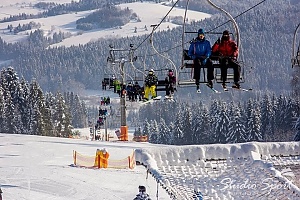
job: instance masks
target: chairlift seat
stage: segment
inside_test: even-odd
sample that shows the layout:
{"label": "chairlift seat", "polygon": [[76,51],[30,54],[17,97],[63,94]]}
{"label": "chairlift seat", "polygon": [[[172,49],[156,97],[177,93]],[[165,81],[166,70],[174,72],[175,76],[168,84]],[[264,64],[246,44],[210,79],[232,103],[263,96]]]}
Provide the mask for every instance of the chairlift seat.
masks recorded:
{"label": "chairlift seat", "polygon": [[109,85],[109,78],[104,78],[104,80],[103,80],[106,85]]}
{"label": "chairlift seat", "polygon": [[[220,57],[215,55],[211,55],[210,58],[213,64],[213,66],[215,70],[215,79],[217,83],[221,83],[223,82],[221,79],[221,68],[219,60]],[[193,59],[191,59],[188,55],[188,51],[189,50],[185,49],[183,51],[183,66],[180,73],[178,74],[186,74],[191,72],[184,71],[184,68],[194,68]],[[182,86],[195,85],[195,81],[196,80],[192,79],[183,80],[182,79],[178,81],[178,85]],[[233,82],[234,78],[234,76],[233,71],[228,71],[227,75],[227,79],[226,83]],[[239,62],[239,63],[241,67],[241,71],[240,82],[244,82],[243,73],[243,62]],[[202,77],[199,82],[200,83],[207,83],[206,77],[203,77]],[[204,76],[204,73],[206,76],[206,71],[204,71],[205,68],[208,68],[206,67],[201,67],[203,70],[201,71],[201,75]],[[228,66],[228,69],[232,69],[232,67]]]}
{"label": "chairlift seat", "polygon": [[166,91],[166,87],[167,85],[165,81],[166,80],[158,80],[158,84],[156,86],[156,91]]}

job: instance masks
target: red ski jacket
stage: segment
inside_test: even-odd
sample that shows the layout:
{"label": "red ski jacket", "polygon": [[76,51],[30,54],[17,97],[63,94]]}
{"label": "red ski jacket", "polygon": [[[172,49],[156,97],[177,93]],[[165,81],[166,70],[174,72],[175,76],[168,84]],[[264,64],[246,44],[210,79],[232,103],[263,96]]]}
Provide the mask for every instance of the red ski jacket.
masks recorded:
{"label": "red ski jacket", "polygon": [[218,53],[223,56],[232,56],[236,58],[237,58],[238,54],[238,49],[237,44],[231,39],[227,41],[223,40],[222,39],[220,43],[217,43],[217,42],[213,45],[212,50],[213,53]]}

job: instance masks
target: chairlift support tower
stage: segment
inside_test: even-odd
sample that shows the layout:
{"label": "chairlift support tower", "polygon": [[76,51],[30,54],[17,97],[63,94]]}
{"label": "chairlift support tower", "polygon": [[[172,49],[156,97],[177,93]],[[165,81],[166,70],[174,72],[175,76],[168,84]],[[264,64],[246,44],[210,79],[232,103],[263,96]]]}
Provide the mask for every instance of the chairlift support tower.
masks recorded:
{"label": "chairlift support tower", "polygon": [[[120,68],[121,80],[122,88],[125,83],[126,85],[126,78],[125,67],[124,67],[126,62],[133,62],[137,59],[133,56],[134,53],[133,44],[130,44],[130,48],[129,50],[121,49],[113,49],[115,48],[111,45],[110,44],[109,56],[107,60],[107,61],[113,63],[111,64],[115,64],[118,63]],[[128,128],[126,120],[126,93],[120,95],[120,104],[121,124],[121,138],[119,138],[123,141],[128,141]],[[128,51],[128,57],[122,56],[121,57],[117,59],[115,55],[115,52],[125,52]]]}

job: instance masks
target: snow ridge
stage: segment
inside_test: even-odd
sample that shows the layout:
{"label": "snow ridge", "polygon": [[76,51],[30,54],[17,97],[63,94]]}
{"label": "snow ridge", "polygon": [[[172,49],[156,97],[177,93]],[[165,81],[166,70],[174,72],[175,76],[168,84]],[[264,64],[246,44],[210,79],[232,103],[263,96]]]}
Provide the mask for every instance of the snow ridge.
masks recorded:
{"label": "snow ridge", "polygon": [[191,199],[195,191],[199,191],[203,194],[204,198],[215,199],[246,199],[251,193],[251,198],[255,197],[259,199],[286,197],[290,199],[299,199],[300,195],[300,189],[293,181],[285,177],[282,172],[275,168],[272,162],[269,162],[268,158],[285,157],[289,157],[290,160],[293,159],[293,163],[300,167],[300,142],[294,142],[262,143],[256,142],[233,144],[192,145],[190,146],[168,147],[140,149],[135,149],[136,161],[146,166],[151,174],[169,194],[174,199]]}

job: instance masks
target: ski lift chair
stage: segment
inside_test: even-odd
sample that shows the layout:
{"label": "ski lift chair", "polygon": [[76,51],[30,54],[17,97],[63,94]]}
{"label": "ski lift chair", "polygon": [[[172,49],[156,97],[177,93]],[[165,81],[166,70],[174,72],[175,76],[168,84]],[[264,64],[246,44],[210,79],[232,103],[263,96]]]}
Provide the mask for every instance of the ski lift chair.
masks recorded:
{"label": "ski lift chair", "polygon": [[[178,85],[181,86],[191,86],[195,85],[195,81],[193,77],[193,70],[194,66],[193,61],[188,55],[188,50],[184,48],[183,53],[183,64],[179,73]],[[220,61],[219,63],[220,56],[216,55],[211,55],[210,58],[213,64],[214,69],[214,73],[215,79],[217,83],[221,83],[223,82],[221,78],[221,70]],[[201,67],[200,75],[200,79],[199,83],[206,83],[209,81],[206,79],[207,67]],[[226,84],[234,81],[234,77],[233,68],[229,66],[228,65],[227,78]],[[237,61],[240,66],[240,82],[243,83],[245,82],[244,75],[244,62],[242,61]]]}
{"label": "ski lift chair", "polygon": [[[218,83],[223,83],[222,79],[221,74],[220,58],[222,58],[222,56],[212,54],[210,57],[211,60],[213,64],[214,69],[214,73],[215,81]],[[227,78],[226,83],[229,83],[234,82],[234,72],[232,67],[228,65],[227,66]],[[244,83],[245,82],[244,75],[244,62],[240,60],[237,60],[239,61],[235,61],[239,64],[240,68],[240,83]],[[234,38],[234,34],[232,33],[230,33],[232,38]],[[219,35],[223,33],[209,33],[212,34],[217,34]]]}
{"label": "ski lift chair", "polygon": [[300,68],[300,40],[299,43],[298,48],[296,49],[297,33],[300,28],[300,23],[299,23],[296,28],[295,32],[294,33],[293,41],[292,52],[292,67],[297,66],[299,66]]}
{"label": "ski lift chair", "polygon": [[300,66],[300,51],[298,51],[296,56],[292,61],[293,66]]}
{"label": "ski lift chair", "polygon": [[167,74],[166,72],[170,69],[162,69],[158,70],[154,70],[160,72],[157,74],[158,80],[158,82],[156,86],[156,93],[160,91],[166,91],[167,89],[167,84],[165,80],[166,74]]}
{"label": "ski lift chair", "polygon": [[[155,72],[158,79],[158,82],[156,86],[156,95],[157,97],[157,92],[161,91],[165,91],[167,90],[166,86],[167,88],[167,82],[166,84],[165,78],[167,73],[163,73],[166,72],[170,69],[155,69],[154,72]],[[147,69],[146,71],[148,71]]]}
{"label": "ski lift chair", "polygon": [[[183,49],[183,55],[182,59],[183,63],[179,71],[178,78],[178,84],[180,87],[189,86],[194,86],[195,84],[195,79],[193,78],[194,68],[194,63],[192,58],[188,56],[188,51],[187,49]],[[208,81],[206,77],[207,69],[207,68],[208,67],[204,66],[202,67],[201,67],[199,84],[200,83],[208,83]],[[212,59],[213,63],[214,68],[215,67],[219,67],[218,63],[217,62],[214,66],[214,62]],[[217,60],[217,58],[212,58],[215,60]]]}

